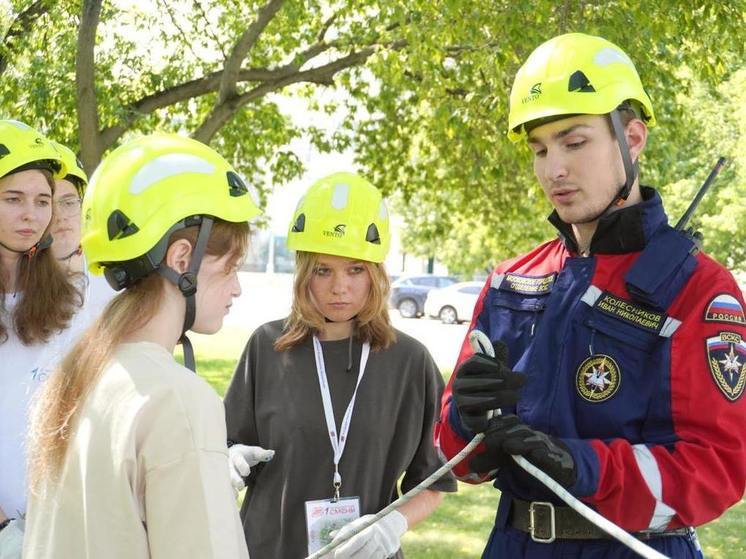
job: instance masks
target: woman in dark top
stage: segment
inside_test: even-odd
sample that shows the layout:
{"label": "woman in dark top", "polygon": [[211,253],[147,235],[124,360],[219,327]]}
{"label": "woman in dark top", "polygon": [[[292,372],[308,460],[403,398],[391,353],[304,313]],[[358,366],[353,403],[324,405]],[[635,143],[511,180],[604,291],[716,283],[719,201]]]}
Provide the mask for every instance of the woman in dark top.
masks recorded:
{"label": "woman in dark top", "polygon": [[[237,490],[247,481],[248,490],[240,513],[252,556],[281,559],[301,559],[330,541],[330,532],[358,518],[375,513],[397,498],[400,477],[402,493],[410,490],[443,464],[431,440],[444,381],[428,352],[418,341],[392,328],[387,311],[389,280],[382,263],[389,247],[388,213],[379,191],[359,176],[340,172],[316,182],[301,200],[289,229],[288,246],[297,251],[293,304],[288,319],[267,323],[251,335],[225,397],[232,475]],[[447,477],[331,552],[334,559],[401,557],[400,539],[406,530],[431,514],[442,500],[442,491],[455,491],[455,481]]]}

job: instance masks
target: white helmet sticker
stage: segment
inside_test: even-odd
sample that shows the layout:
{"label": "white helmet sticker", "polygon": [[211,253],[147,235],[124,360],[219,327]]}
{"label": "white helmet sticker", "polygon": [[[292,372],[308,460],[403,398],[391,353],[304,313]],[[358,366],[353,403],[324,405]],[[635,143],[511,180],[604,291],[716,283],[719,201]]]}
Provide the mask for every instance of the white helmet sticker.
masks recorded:
{"label": "white helmet sticker", "polygon": [[337,183],[334,188],[333,196],[331,201],[332,207],[338,210],[344,209],[347,205],[348,201],[349,189],[349,185],[345,183]]}
{"label": "white helmet sticker", "polygon": [[146,164],[135,174],[128,189],[131,194],[140,194],[144,192],[154,184],[167,178],[185,173],[197,173],[207,175],[213,174],[215,169],[211,163],[204,159],[190,154],[180,153],[163,154]]}
{"label": "white helmet sticker", "polygon": [[10,119],[5,121],[5,122],[14,126],[22,130],[33,130],[30,126],[22,122],[17,120]]}
{"label": "white helmet sticker", "polygon": [[382,200],[379,206],[378,214],[380,219],[385,221],[388,220],[388,213],[386,205],[384,201]]}
{"label": "white helmet sticker", "polygon": [[615,63],[621,63],[626,64],[634,68],[634,64],[626,54],[619,50],[607,47],[597,52],[594,56],[594,63],[598,66],[606,66]]}

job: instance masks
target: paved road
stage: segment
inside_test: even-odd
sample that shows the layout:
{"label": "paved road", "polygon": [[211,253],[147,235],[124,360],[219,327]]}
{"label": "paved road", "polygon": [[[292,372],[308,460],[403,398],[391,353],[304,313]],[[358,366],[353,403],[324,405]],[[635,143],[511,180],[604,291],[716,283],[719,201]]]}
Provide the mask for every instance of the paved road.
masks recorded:
{"label": "paved road", "polygon": [[[233,306],[225,321],[226,325],[251,331],[265,322],[285,317],[289,313],[292,291],[292,274],[265,274],[241,272],[240,277],[242,288],[242,295],[234,301]],[[467,328],[467,324],[457,325],[445,325],[435,319],[402,319],[397,310],[391,310],[392,321],[395,327],[421,341],[429,349],[440,369],[451,370],[455,362]]]}
{"label": "paved road", "polygon": [[469,324],[453,325],[442,324],[439,320],[423,318],[415,319],[404,319],[400,317],[398,311],[392,310],[392,322],[396,328],[408,334],[422,342],[428,349],[441,370],[452,370],[454,366]]}

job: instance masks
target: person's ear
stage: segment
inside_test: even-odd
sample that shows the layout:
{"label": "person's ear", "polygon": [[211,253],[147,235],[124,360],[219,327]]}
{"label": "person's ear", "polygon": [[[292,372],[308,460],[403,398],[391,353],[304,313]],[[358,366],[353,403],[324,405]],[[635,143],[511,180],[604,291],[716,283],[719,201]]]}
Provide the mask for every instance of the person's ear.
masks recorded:
{"label": "person's ear", "polygon": [[646,144],[648,132],[647,126],[639,119],[634,118],[625,126],[625,137],[629,148],[630,156],[633,162],[636,162],[640,154],[643,150]]}
{"label": "person's ear", "polygon": [[183,273],[187,271],[191,260],[192,246],[188,240],[184,239],[178,239],[170,245],[166,253],[165,262],[168,267],[174,270],[178,273]]}

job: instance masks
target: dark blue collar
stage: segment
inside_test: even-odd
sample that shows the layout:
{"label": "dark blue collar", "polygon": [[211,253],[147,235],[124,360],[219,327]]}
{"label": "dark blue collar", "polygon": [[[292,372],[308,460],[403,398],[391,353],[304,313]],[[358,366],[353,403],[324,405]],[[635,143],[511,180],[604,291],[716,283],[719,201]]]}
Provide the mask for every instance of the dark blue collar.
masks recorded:
{"label": "dark blue collar", "polygon": [[[637,204],[623,208],[601,218],[590,245],[590,254],[620,254],[641,251],[653,235],[660,227],[668,222],[663,206],[662,199],[656,190],[650,187],[641,186],[642,201]],[[578,246],[571,225],[561,220],[555,209],[548,219],[558,231],[560,238],[568,250],[574,253],[578,253]]]}

